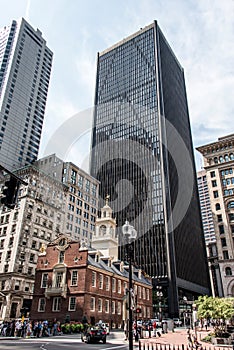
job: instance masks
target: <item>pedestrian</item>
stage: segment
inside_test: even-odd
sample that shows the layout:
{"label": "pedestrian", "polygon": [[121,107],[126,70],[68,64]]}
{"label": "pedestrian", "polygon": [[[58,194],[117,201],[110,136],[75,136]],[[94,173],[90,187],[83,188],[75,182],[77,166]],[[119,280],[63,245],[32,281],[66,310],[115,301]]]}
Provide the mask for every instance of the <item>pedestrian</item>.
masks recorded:
{"label": "pedestrian", "polygon": [[86,312],[83,316],[81,321],[83,325],[83,331],[85,334],[88,327],[88,321]]}
{"label": "pedestrian", "polygon": [[153,325],[154,337],[156,337],[156,332],[157,324],[155,320],[153,323]]}
{"label": "pedestrian", "polygon": [[124,329],[125,339],[123,340],[127,340],[128,338],[128,324],[126,321],[124,325]]}
{"label": "pedestrian", "polygon": [[168,326],[166,321],[164,321],[162,325],[163,329],[163,333],[167,333],[168,331]]}
{"label": "pedestrian", "polygon": [[152,323],[150,319],[148,322],[148,326],[149,338],[151,338],[151,337]]}
{"label": "pedestrian", "polygon": [[193,347],[193,341],[190,333],[190,329],[187,330],[187,335],[188,347],[192,349]]}

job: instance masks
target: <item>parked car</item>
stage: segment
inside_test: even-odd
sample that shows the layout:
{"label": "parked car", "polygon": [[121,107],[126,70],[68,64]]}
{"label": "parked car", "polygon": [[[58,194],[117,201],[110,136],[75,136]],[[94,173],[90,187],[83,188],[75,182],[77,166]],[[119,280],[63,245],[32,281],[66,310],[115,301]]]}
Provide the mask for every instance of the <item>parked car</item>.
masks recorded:
{"label": "parked car", "polygon": [[178,327],[182,326],[182,321],[178,318],[173,318],[174,324],[174,326]]}
{"label": "parked car", "polygon": [[102,327],[96,326],[91,326],[93,327],[88,327],[88,328],[85,333],[82,334],[81,337],[82,342],[91,343],[93,342],[94,343],[101,341],[102,341],[104,345],[106,342],[106,329],[105,331]]}

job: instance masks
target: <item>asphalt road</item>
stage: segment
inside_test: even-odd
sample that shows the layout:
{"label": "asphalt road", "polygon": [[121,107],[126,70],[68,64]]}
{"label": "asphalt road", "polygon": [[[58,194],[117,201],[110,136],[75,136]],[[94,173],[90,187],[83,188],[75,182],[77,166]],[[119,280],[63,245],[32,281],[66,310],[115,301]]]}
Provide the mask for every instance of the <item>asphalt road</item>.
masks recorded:
{"label": "asphalt road", "polygon": [[90,344],[82,343],[80,339],[75,338],[61,337],[56,337],[56,338],[22,339],[6,339],[1,338],[0,343],[0,350],[78,350],[76,349],[85,350],[102,350],[106,349],[116,350],[120,349],[121,350],[128,350],[128,344],[123,342],[117,342],[108,338],[106,344],[99,343],[95,344]]}

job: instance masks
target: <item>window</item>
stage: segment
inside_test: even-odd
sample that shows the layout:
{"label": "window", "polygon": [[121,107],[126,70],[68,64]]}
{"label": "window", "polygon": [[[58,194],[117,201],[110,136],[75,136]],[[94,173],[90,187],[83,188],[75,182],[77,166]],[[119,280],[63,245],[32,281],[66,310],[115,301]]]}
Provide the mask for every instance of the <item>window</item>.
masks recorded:
{"label": "window", "polygon": [[109,300],[105,300],[105,313],[109,313]]}
{"label": "window", "polygon": [[114,277],[112,280],[112,292],[115,292],[116,290],[116,280]]}
{"label": "window", "polygon": [[73,270],[72,272],[71,283],[72,286],[77,286],[78,282],[78,271],[77,270]]}
{"label": "window", "polygon": [[61,307],[61,297],[54,297],[53,300],[52,311],[55,311],[56,312],[60,311]]}
{"label": "window", "polygon": [[63,272],[57,272],[56,277],[56,282],[55,286],[56,288],[60,288],[62,286]]}
{"label": "window", "polygon": [[46,288],[47,287],[48,277],[48,273],[43,273],[42,276],[41,284],[41,288]]}
{"label": "window", "polygon": [[45,310],[46,301],[45,298],[40,298],[38,304],[38,312],[44,312]]}
{"label": "window", "polygon": [[217,181],[216,180],[212,180],[212,187],[217,187]]}
{"label": "window", "polygon": [[[124,282],[124,295],[128,294],[127,293],[127,282]],[[134,289],[135,291],[134,292],[137,296],[137,287],[135,284]]]}
{"label": "window", "polygon": [[23,289],[27,292],[30,291],[30,284],[29,283],[25,283],[25,288]]}
{"label": "window", "polygon": [[213,191],[213,194],[214,198],[218,198],[219,196],[217,189],[216,191]]}
{"label": "window", "polygon": [[229,216],[229,220],[232,221],[234,221],[234,213],[231,213],[227,216]]}
{"label": "window", "polygon": [[92,270],[92,287],[96,287],[96,272],[93,272]]}
{"label": "window", "polygon": [[109,291],[110,289],[110,277],[108,276],[105,277],[106,283],[106,291]]}
{"label": "window", "polygon": [[111,313],[114,314],[115,314],[115,301],[112,301],[111,306]]}
{"label": "window", "polygon": [[95,298],[93,297],[91,297],[90,302],[90,311],[95,311]]}
{"label": "window", "polygon": [[103,274],[100,274],[99,277],[99,289],[103,289]]}
{"label": "window", "polygon": [[142,287],[138,286],[138,295],[140,299],[141,297],[141,288]]}
{"label": "window", "polygon": [[218,203],[215,205],[216,209],[216,210],[220,210],[221,208],[219,203]]}
{"label": "window", "polygon": [[149,289],[146,289],[146,297],[148,301],[149,299]]}
{"label": "window", "polygon": [[228,208],[234,208],[234,201],[230,201],[228,204]]}
{"label": "window", "polygon": [[14,289],[16,290],[20,290],[20,281],[19,280],[15,280],[15,284]]}
{"label": "window", "polygon": [[228,260],[229,258],[229,256],[228,251],[223,251],[223,256],[224,260]]}
{"label": "window", "polygon": [[118,293],[121,293],[121,280],[118,280]]}
{"label": "window", "polygon": [[222,214],[218,214],[220,215],[217,215],[217,220],[218,222],[222,222]]}
{"label": "window", "polygon": [[75,311],[76,309],[76,297],[70,297],[69,300],[69,307],[68,311]]}
{"label": "window", "polygon": [[224,226],[223,225],[219,225],[219,232],[220,234],[224,234]]}
{"label": "window", "polygon": [[117,310],[119,316],[120,314],[121,316],[121,302],[118,302],[118,312]]}
{"label": "window", "polygon": [[227,238],[221,238],[221,243],[222,247],[226,247],[227,246],[226,239]]}
{"label": "window", "polygon": [[215,171],[211,171],[210,174],[210,175],[212,178],[215,177]]}
{"label": "window", "polygon": [[102,299],[98,299],[98,312],[102,312]]}
{"label": "window", "polygon": [[60,251],[59,256],[59,263],[64,263],[65,252],[64,251]]}
{"label": "window", "polygon": [[227,276],[231,276],[232,275],[232,271],[230,267],[226,267],[225,270],[226,277]]}

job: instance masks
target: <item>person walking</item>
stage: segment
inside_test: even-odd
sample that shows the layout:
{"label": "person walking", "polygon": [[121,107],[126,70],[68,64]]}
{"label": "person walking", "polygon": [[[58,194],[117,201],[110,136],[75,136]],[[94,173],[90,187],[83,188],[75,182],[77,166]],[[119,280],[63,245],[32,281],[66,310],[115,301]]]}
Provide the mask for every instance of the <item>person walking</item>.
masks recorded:
{"label": "person walking", "polygon": [[191,336],[190,329],[190,327],[187,331],[187,337],[188,347],[192,349],[193,347],[193,340]]}
{"label": "person walking", "polygon": [[155,320],[153,323],[153,325],[154,337],[156,337],[156,334],[157,324]]}

